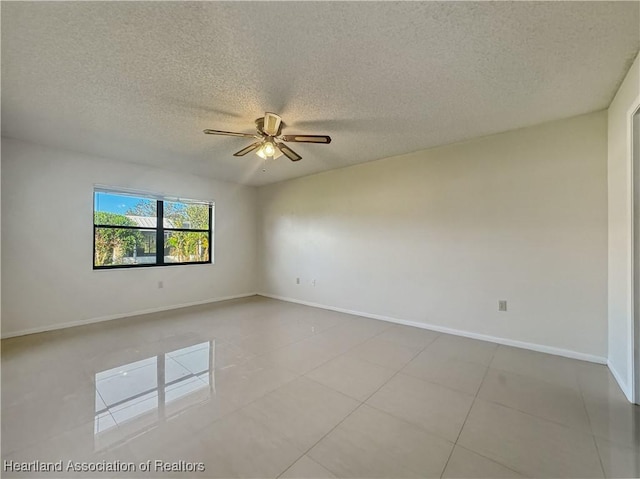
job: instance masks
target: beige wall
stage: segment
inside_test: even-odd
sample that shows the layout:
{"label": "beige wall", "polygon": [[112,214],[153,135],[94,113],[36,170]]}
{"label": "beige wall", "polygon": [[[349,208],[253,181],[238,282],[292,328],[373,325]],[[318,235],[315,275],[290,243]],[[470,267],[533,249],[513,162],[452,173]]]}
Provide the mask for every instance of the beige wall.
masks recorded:
{"label": "beige wall", "polygon": [[[446,330],[490,337],[512,344],[603,362],[607,355],[607,112],[599,112],[457,144],[345,168],[260,188],[262,281],[261,289],[265,294],[381,317],[404,320]],[[497,301],[507,299],[509,312],[497,312]]]}
{"label": "beige wall", "polygon": [[632,290],[632,270],[631,266],[632,250],[632,202],[631,191],[632,171],[631,148],[632,140],[631,119],[633,112],[640,103],[640,57],[637,57],[608,110],[608,276],[608,318],[609,366],[628,398],[632,398],[633,351]]}
{"label": "beige wall", "polygon": [[[81,322],[252,293],[256,290],[255,271],[257,267],[256,189],[127,163],[48,148],[2,138],[2,335],[6,337],[14,334],[49,329]],[[92,244],[93,188],[95,183],[143,190],[216,202],[215,233],[215,264],[98,271],[92,269]],[[158,289],[158,281],[163,281],[164,289]]]}

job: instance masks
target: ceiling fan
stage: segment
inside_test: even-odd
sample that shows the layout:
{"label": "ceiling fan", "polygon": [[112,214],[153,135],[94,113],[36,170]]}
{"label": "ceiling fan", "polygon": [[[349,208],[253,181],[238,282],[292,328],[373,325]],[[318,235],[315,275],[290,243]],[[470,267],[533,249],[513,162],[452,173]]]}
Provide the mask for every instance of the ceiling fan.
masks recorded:
{"label": "ceiling fan", "polygon": [[282,142],[299,142],[306,143],[329,144],[331,141],[331,137],[324,135],[282,135],[281,130],[285,126],[280,116],[274,113],[266,112],[264,117],[259,118],[255,121],[257,130],[257,134],[233,132],[209,129],[204,130],[204,134],[231,136],[251,138],[259,140],[235,153],[234,156],[239,157],[256,150],[256,154],[265,160],[278,158],[283,154],[292,161],[299,161],[302,157]]}

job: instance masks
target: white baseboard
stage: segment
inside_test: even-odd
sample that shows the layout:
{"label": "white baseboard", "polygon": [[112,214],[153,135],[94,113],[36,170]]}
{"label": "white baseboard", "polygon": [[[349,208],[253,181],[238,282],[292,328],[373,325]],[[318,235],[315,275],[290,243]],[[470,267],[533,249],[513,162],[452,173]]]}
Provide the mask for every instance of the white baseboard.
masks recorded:
{"label": "white baseboard", "polygon": [[375,314],[341,308],[275,295],[264,293],[257,293],[258,295],[270,298],[334,311],[399,324],[465,337],[481,340],[514,347],[575,359],[606,365],[607,363],[607,358],[590,354],[549,346],[504,338],[455,329],[427,323],[406,320]]}
{"label": "white baseboard", "polygon": [[629,389],[615,369],[608,363],[606,358],[598,356],[555,347],[526,342],[460,330],[427,323],[412,321],[381,315],[335,307],[327,305],[264,293],[246,293],[242,294],[209,299],[205,300],[142,310],[62,323],[8,333],[1,335],[3,339],[90,324],[140,315],[177,309],[211,303],[254,296],[258,295],[270,298],[353,315],[445,333],[475,339],[566,357],[601,364],[606,364],[609,368],[627,397],[631,397]]}
{"label": "white baseboard", "polygon": [[2,334],[1,338],[6,339],[14,337],[56,330],[85,325],[112,320],[152,313],[166,311],[205,304],[255,296],[259,293],[245,293],[243,294],[215,298],[192,302],[154,308],[110,315],[93,318],[50,325]]}
{"label": "white baseboard", "polygon": [[609,360],[607,365],[612,374],[616,380],[620,388],[628,400],[633,403],[634,397],[633,399],[633,394],[632,390],[627,381],[623,380],[622,376],[615,368]]}

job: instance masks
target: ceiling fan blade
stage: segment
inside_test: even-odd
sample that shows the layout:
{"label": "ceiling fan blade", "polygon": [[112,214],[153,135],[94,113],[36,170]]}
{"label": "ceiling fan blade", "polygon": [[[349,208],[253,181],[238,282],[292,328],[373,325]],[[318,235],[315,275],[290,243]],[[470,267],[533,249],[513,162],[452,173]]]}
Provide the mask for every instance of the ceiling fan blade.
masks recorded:
{"label": "ceiling fan blade", "polygon": [[232,155],[238,157],[243,156],[259,148],[262,143],[262,141],[258,141],[248,146],[237,152]]}
{"label": "ceiling fan blade", "polygon": [[331,140],[330,136],[322,135],[283,135],[278,138],[280,139],[289,142],[317,143],[324,144],[330,144]]}
{"label": "ceiling fan blade", "polygon": [[298,161],[302,159],[303,158],[286,145],[282,144],[279,144],[277,145],[281,152],[286,156],[292,161]]}
{"label": "ceiling fan blade", "polygon": [[236,132],[223,131],[219,130],[206,129],[202,131],[206,134],[217,135],[233,136],[236,137],[241,137],[256,138],[255,134],[242,133]]}
{"label": "ceiling fan blade", "polygon": [[275,136],[280,133],[281,121],[282,123],[281,117],[273,113],[266,112],[264,118],[262,129],[263,132],[270,136]]}

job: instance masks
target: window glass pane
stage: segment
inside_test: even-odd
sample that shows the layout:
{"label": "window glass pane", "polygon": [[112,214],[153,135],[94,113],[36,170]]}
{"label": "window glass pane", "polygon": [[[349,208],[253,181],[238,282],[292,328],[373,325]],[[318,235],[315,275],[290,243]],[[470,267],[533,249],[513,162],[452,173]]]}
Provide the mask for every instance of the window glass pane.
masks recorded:
{"label": "window glass pane", "polygon": [[133,264],[156,264],[156,231],[150,230],[115,228],[105,228],[97,227],[95,230],[95,256],[94,261],[96,266],[126,265]]}
{"label": "window glass pane", "polygon": [[209,205],[205,204],[172,202],[164,201],[164,228],[175,228],[198,229],[209,230]]}
{"label": "window glass pane", "polygon": [[209,234],[200,232],[189,232],[165,231],[165,240],[164,259],[165,263],[173,263],[200,262],[209,260]]}
{"label": "window glass pane", "polygon": [[156,228],[156,216],[157,204],[156,200],[130,196],[101,192],[94,192],[94,221],[96,225],[132,226]]}

